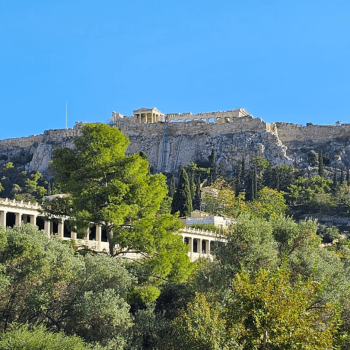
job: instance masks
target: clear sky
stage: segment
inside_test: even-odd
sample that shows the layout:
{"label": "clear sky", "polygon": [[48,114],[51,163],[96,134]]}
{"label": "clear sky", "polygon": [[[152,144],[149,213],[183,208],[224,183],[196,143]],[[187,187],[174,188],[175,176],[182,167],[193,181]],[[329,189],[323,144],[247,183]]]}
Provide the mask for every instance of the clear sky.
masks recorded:
{"label": "clear sky", "polygon": [[143,107],[156,107],[164,113],[222,111],[242,107],[253,115],[269,122],[283,121],[297,123],[332,124],[337,121],[350,122],[350,0],[344,0],[141,0],[10,0],[1,0],[0,5],[0,139],[41,134],[45,129],[65,128],[66,101],[68,101],[68,126],[72,127],[76,121],[93,122],[107,122],[112,110],[131,116],[133,110]]}

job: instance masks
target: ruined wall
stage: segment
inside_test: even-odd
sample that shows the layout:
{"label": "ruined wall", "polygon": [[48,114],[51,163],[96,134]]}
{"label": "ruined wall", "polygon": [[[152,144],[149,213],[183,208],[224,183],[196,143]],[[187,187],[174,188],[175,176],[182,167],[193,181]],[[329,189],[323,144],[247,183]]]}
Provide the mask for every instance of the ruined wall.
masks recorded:
{"label": "ruined wall", "polygon": [[[172,123],[168,123],[169,132],[172,136],[185,135],[196,135],[202,133],[212,136],[217,136],[226,133],[234,133],[246,131],[250,131],[263,132],[267,131],[272,132],[276,132],[275,127],[265,122],[260,118],[254,118],[250,116],[243,117],[234,119],[233,122],[220,124],[214,123],[208,123],[201,121],[196,121]],[[154,136],[162,134],[164,130],[165,123],[129,123],[127,117],[123,120],[118,120],[118,127],[128,136],[132,136],[145,135]]]}
{"label": "ruined wall", "polygon": [[287,148],[287,154],[294,162],[299,167],[306,167],[309,165],[308,158],[308,153],[311,151],[322,154],[327,157],[328,161],[327,165],[331,167],[343,168],[345,169],[350,168],[350,124],[337,125],[312,125],[304,126],[288,123],[277,123],[275,124],[279,138]]}
{"label": "ruined wall", "polygon": [[275,124],[277,129],[278,135],[282,142],[298,141],[303,142],[311,140],[316,141],[326,141],[332,139],[346,137],[350,136],[350,124],[343,124],[338,126],[332,125],[314,125],[302,126],[298,124],[286,123],[279,122]]}

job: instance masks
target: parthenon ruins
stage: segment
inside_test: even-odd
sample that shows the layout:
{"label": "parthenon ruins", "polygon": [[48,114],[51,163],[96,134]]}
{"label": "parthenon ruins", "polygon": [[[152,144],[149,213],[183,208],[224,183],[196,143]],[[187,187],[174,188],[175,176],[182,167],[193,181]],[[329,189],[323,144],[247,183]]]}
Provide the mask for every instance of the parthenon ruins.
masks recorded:
{"label": "parthenon ruins", "polygon": [[113,111],[112,114],[113,121],[115,124],[118,120],[122,119],[137,123],[179,122],[197,121],[218,123],[219,124],[232,122],[234,119],[242,117],[253,117],[242,108],[238,108],[234,110],[222,111],[209,112],[193,114],[191,112],[187,113],[173,113],[165,114],[161,112],[156,108],[141,108],[133,111],[133,116],[127,117],[119,113]]}

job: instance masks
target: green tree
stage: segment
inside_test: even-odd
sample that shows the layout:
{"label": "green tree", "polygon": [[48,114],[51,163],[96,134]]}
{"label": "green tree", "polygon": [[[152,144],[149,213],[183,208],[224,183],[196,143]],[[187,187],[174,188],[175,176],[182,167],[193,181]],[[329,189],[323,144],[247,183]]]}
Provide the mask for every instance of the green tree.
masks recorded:
{"label": "green tree", "polygon": [[138,154],[125,156],[129,141],[118,128],[113,128],[103,124],[87,124],[82,127],[82,135],[74,140],[75,149],[62,148],[54,150],[53,155],[52,169],[55,176],[55,183],[59,185],[62,190],[70,195],[62,200],[67,202],[60,213],[50,200],[43,203],[45,212],[49,215],[69,215],[76,231],[86,233],[86,229],[91,225],[101,225],[107,233],[110,256],[122,256],[126,253],[137,253],[144,257],[138,261],[143,265],[141,281],[145,282],[145,275],[154,280],[156,275],[159,281],[167,277],[184,279],[188,273],[185,268],[189,263],[187,255],[187,247],[183,244],[180,235],[173,235],[180,228],[180,222],[168,213],[160,214],[160,207],[168,191],[164,174],[150,175],[148,162]]}
{"label": "green tree", "polygon": [[182,313],[174,322],[175,329],[174,348],[179,349],[227,350],[232,349],[242,349],[237,343],[235,337],[236,330],[231,333],[227,331],[227,320],[223,317],[225,313],[224,308],[218,300],[215,302],[208,300],[205,294],[196,293],[195,299],[187,305],[187,310],[182,312]]}
{"label": "green tree", "polygon": [[201,207],[201,188],[200,175],[198,175],[196,179],[196,188],[195,197],[194,197],[192,202],[193,204],[193,209],[195,209],[199,210]]}
{"label": "green tree", "polygon": [[32,329],[27,325],[13,324],[11,327],[11,331],[4,333],[0,336],[0,350],[31,350],[35,349],[46,350],[65,350],[69,349],[80,350],[91,350],[94,348],[97,350],[99,348],[86,345],[78,336],[66,336],[63,332],[57,333],[48,332],[43,326],[37,326]]}
{"label": "green tree", "polygon": [[265,186],[258,194],[256,200],[251,203],[249,207],[250,207],[251,212],[255,215],[268,218],[272,216],[277,216],[286,212],[287,208],[286,202],[283,196],[283,192],[279,192],[276,190],[271,189]]}
{"label": "green tree", "polygon": [[192,201],[190,185],[187,173],[185,169],[186,168],[182,168],[179,178],[177,190],[175,194],[173,199],[172,210],[173,213],[179,212],[181,216],[191,215],[190,214],[193,209],[192,205]]}
{"label": "green tree", "polygon": [[98,342],[105,344],[113,342],[115,344],[123,343],[126,336],[125,332],[131,325],[131,317],[129,313],[129,306],[126,299],[132,284],[135,280],[127,270],[124,261],[105,255],[83,255],[76,254],[72,246],[61,242],[57,239],[49,239],[45,233],[30,225],[5,229],[0,228],[0,268],[2,280],[0,290],[1,294],[0,303],[0,329],[8,332],[13,322],[31,325],[43,325],[50,331],[56,332],[63,331],[68,335],[78,335],[88,342]]}
{"label": "green tree", "polygon": [[218,174],[218,169],[216,163],[216,153],[215,149],[212,149],[211,155],[209,157],[210,166],[209,181],[208,185],[210,185],[216,181]]}
{"label": "green tree", "polygon": [[175,183],[175,181],[174,174],[171,174],[169,186],[168,195],[169,197],[173,198],[176,190]]}
{"label": "green tree", "polygon": [[233,285],[235,296],[229,312],[229,320],[232,328],[238,328],[238,342],[244,345],[242,349],[331,349],[334,345],[333,336],[336,332],[336,327],[338,323],[338,313],[335,305],[329,304],[318,307],[318,298],[322,290],[322,286],[310,279],[305,282],[299,281],[292,285],[289,279],[289,271],[282,269],[269,271],[262,268],[253,279],[244,271],[236,275]]}

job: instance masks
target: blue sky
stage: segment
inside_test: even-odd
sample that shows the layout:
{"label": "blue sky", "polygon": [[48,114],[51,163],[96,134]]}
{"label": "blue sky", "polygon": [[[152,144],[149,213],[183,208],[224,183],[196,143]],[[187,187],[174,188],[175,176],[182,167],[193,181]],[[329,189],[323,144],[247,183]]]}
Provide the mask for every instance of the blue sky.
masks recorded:
{"label": "blue sky", "polygon": [[269,122],[283,121],[297,123],[332,124],[337,121],[350,122],[350,0],[264,0],[146,0],[99,0],[31,0],[0,1],[0,139],[41,134],[45,129],[65,128],[66,101],[68,101],[68,126],[72,127],[76,121],[93,122],[106,121],[113,110],[129,116],[135,108],[156,107],[165,113],[182,112],[205,112],[243,107],[253,115]]}

